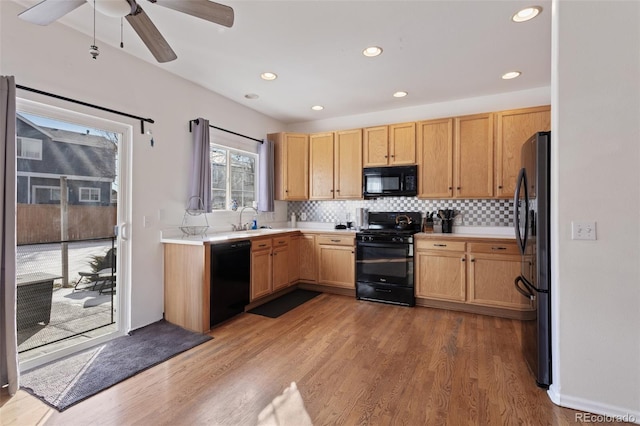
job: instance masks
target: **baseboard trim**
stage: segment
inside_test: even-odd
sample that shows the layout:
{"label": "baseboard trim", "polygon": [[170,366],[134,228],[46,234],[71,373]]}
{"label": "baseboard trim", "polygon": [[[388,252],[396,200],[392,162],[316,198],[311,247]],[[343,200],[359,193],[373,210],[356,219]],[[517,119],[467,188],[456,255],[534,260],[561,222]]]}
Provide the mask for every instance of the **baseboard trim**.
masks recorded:
{"label": "baseboard trim", "polygon": [[574,420],[586,423],[621,422],[627,422],[640,424],[640,411],[635,411],[612,405],[560,393],[558,387],[552,384],[547,392],[549,397],[553,403],[559,406],[572,409],[578,411]]}

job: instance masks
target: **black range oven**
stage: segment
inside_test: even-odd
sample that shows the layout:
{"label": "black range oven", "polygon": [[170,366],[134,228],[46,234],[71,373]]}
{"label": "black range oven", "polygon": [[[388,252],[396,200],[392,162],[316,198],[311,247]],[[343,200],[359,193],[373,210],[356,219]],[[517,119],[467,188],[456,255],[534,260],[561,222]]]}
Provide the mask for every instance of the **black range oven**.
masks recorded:
{"label": "black range oven", "polygon": [[411,306],[415,306],[414,281],[414,262],[413,235],[420,230],[421,214],[416,212],[403,213],[389,212],[370,212],[369,217],[369,229],[356,233],[356,297],[361,300],[367,300]]}

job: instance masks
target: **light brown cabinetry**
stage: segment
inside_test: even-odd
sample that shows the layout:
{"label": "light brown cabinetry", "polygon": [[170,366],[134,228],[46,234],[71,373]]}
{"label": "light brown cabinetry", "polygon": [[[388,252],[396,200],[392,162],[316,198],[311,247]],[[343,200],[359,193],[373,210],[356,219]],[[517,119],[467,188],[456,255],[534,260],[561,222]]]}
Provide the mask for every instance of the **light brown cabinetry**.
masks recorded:
{"label": "light brown cabinetry", "polygon": [[362,189],[361,185],[362,173],[362,131],[359,129],[332,133],[320,133],[310,135],[310,199],[318,200],[362,198]]}
{"label": "light brown cabinetry", "polygon": [[299,241],[298,261],[299,263],[299,280],[308,283],[317,283],[317,252],[316,239],[315,235],[301,234]]}
{"label": "light brown cabinetry", "polygon": [[417,153],[419,180],[418,186],[419,192],[417,197],[426,198],[451,198],[453,194],[453,118],[423,121],[417,123]]}
{"label": "light brown cabinetry", "polygon": [[521,258],[515,243],[509,244],[499,243],[495,244],[487,243],[469,243],[468,252],[469,261],[468,278],[468,290],[467,299],[469,303],[502,308],[525,310],[531,308],[530,302],[515,290],[513,282],[516,277],[520,275],[521,267]]}
{"label": "light brown cabinetry", "polygon": [[280,237],[255,239],[252,241],[251,264],[251,301],[255,300],[284,288],[290,284],[289,251],[289,236],[278,236]]}
{"label": "light brown cabinetry", "polygon": [[355,259],[354,236],[317,235],[316,237],[317,249],[318,283],[320,284],[351,289],[355,289]]}
{"label": "light brown cabinetry", "polygon": [[456,117],[454,121],[454,198],[490,198],[494,196],[493,187],[494,168],[493,113]]}
{"label": "light brown cabinetry", "polygon": [[521,167],[521,148],[524,142],[530,138],[534,133],[541,131],[550,131],[551,125],[550,106],[537,107],[497,112],[496,117],[496,197],[505,198],[512,198],[515,191],[515,185],[518,173]]}
{"label": "light brown cabinetry", "polygon": [[411,122],[382,126],[372,127],[364,129],[363,158],[363,167],[369,167],[395,165],[408,165],[416,163],[416,122]]}
{"label": "light brown cabinetry", "polygon": [[309,138],[307,134],[289,133],[276,133],[268,135],[268,139],[274,142],[275,170],[275,196],[277,200],[305,200],[309,199]]}
{"label": "light brown cabinetry", "polygon": [[460,241],[453,238],[447,239],[417,238],[415,256],[415,284],[416,294],[420,305],[462,310],[470,312],[515,318],[527,318],[532,308],[529,301],[521,296],[514,287],[513,281],[520,273],[520,256],[515,242],[507,240]]}
{"label": "light brown cabinetry", "polygon": [[210,327],[210,244],[200,245],[164,244],[164,311],[165,319],[170,322],[200,333],[207,331]]}

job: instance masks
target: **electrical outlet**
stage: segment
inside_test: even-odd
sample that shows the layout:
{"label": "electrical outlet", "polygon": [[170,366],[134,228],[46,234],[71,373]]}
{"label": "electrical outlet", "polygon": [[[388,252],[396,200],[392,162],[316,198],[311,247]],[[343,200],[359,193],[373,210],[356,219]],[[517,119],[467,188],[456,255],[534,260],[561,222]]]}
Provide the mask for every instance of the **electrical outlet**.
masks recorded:
{"label": "electrical outlet", "polygon": [[596,240],[596,222],[572,222],[572,240]]}
{"label": "electrical outlet", "polygon": [[306,214],[305,212],[301,212],[300,215],[300,220],[302,221],[306,221]]}

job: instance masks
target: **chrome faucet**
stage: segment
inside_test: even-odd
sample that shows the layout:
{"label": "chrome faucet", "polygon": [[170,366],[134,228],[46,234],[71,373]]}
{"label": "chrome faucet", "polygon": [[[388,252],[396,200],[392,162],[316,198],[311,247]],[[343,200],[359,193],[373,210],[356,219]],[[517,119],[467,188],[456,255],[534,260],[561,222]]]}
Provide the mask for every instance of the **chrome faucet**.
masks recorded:
{"label": "chrome faucet", "polygon": [[232,230],[235,231],[240,231],[248,229],[248,223],[243,225],[242,220],[242,215],[245,209],[249,208],[255,211],[255,212],[257,216],[258,212],[256,208],[249,206],[245,206],[240,210],[239,221],[238,225],[233,225],[232,223]]}

